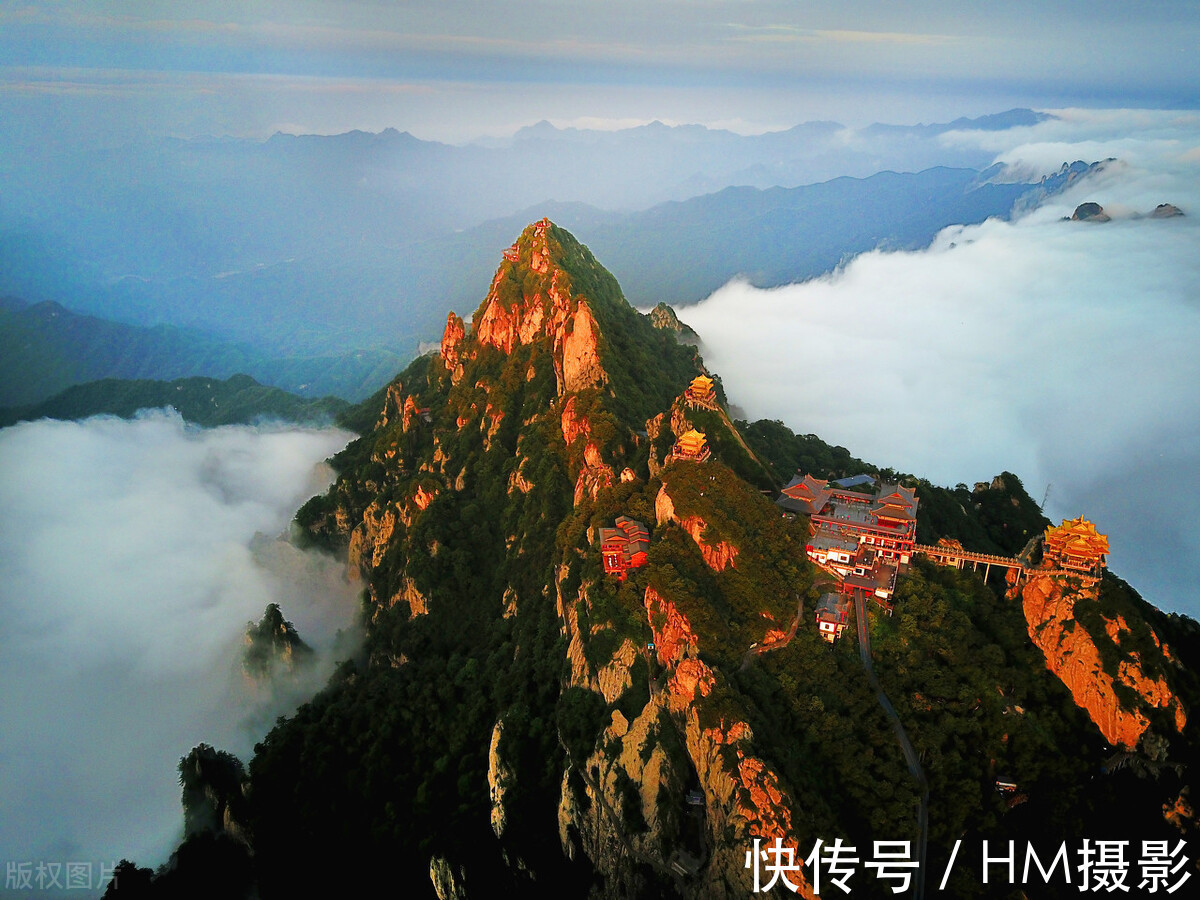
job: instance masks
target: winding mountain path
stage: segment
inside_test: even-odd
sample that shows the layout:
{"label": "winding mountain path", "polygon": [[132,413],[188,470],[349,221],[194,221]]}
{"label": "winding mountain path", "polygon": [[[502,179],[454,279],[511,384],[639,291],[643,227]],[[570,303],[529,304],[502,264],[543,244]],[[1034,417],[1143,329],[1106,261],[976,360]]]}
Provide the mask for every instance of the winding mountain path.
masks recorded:
{"label": "winding mountain path", "polygon": [[868,624],[862,590],[854,592],[860,654],[870,685],[876,692],[878,702],[889,719],[905,757],[910,773],[917,782],[922,794],[918,818],[919,831],[918,862],[913,881],[913,897],[917,900],[924,898],[925,872],[927,855],[929,787],[917,754],[908,737],[894,707],[883,690],[874,671],[871,654]]}
{"label": "winding mountain path", "polygon": [[744,655],[738,671],[744,671],[758,655],[786,647],[794,637],[804,614],[804,598],[799,596],[796,616],[784,638],[771,643],[758,646],[752,646]]}

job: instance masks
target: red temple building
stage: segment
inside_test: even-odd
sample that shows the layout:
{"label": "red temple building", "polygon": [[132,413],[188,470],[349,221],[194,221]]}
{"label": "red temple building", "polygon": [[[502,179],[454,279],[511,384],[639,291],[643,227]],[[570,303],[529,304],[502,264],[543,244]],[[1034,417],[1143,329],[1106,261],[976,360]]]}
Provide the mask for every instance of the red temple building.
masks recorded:
{"label": "red temple building", "polygon": [[1110,545],[1106,536],[1097,532],[1094,524],[1081,516],[1074,519],[1064,520],[1060,527],[1047,527],[1043,542],[1043,560],[1054,567],[1076,571],[1086,575],[1099,576],[1105,567]]}
{"label": "red temple building", "polygon": [[846,489],[831,489],[824,505],[818,512],[810,514],[810,520],[815,531],[825,530],[858,539],[862,546],[872,549],[881,558],[908,565],[915,541],[917,501],[914,490],[897,484],[881,484],[874,496]]}
{"label": "red temple building", "polygon": [[600,538],[603,569],[606,575],[615,575],[622,581],[626,580],[629,569],[646,565],[649,545],[649,533],[644,523],[626,516],[619,516],[615,521],[616,527],[601,527]]}
{"label": "red temple building", "polygon": [[826,480],[816,478],[810,475],[797,476],[782,489],[781,496],[777,502],[781,507],[790,512],[811,515],[819,512],[829,500],[832,492]]}
{"label": "red temple building", "polygon": [[718,408],[717,398],[713,380],[701,374],[693,380],[685,391],[684,398],[686,405],[691,408],[703,408],[714,410]]}
{"label": "red temple building", "polygon": [[827,593],[821,596],[816,613],[816,619],[820,636],[827,642],[832,643],[841,636],[846,627],[849,614],[850,604],[849,598],[843,594],[833,593]]}

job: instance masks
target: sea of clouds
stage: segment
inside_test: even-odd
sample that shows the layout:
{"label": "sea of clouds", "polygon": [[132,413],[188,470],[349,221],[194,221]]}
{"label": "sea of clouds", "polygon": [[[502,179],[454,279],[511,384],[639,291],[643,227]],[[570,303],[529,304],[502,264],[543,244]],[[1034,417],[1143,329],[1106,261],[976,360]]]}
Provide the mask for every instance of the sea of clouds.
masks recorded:
{"label": "sea of clouds", "polygon": [[[867,460],[949,485],[985,480],[1004,470],[1015,472],[1052,519],[1085,514],[1111,537],[1111,567],[1159,607],[1200,617],[1200,430],[1200,114],[1192,112],[1062,110],[1040,125],[1001,132],[950,132],[945,141],[982,145],[1015,175],[1046,174],[1073,160],[1114,162],[1016,220],[947,229],[923,252],[869,252],[828,277],[767,291],[736,280],[680,314],[702,335],[706,360],[750,418],[780,418],[797,432],[817,434]],[[1114,218],[1105,224],[1062,221],[1085,201],[1099,202]],[[1176,204],[1186,216],[1164,220],[1146,217],[1160,203]]]}
{"label": "sea of clouds", "polygon": [[125,856],[147,866],[163,862],[182,833],[178,759],[202,741],[247,758],[276,715],[289,712],[298,694],[254,687],[241,674],[242,633],[274,601],[323,658],[306,687],[312,691],[328,675],[336,632],[353,624],[357,592],[345,582],[343,565],[328,557],[299,551],[285,540],[297,506],[329,484],[333,475],[324,461],[352,437],[343,431],[278,426],[195,429],[165,411],[130,421],[102,417],[80,422],[38,421],[0,430],[0,708],[0,862],[111,863]]}

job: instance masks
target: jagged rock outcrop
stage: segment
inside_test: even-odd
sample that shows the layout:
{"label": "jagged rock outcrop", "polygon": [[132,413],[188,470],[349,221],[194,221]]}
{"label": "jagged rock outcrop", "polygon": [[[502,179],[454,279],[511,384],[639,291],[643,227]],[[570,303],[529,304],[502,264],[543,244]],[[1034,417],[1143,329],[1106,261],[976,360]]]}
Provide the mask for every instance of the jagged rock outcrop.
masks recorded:
{"label": "jagged rock outcrop", "polygon": [[[614,482],[614,476],[612,468],[602,463],[597,464],[589,460],[581,469],[577,478],[574,490],[574,503],[577,507],[586,498],[594,500],[602,489],[612,486]],[[599,460],[598,454],[591,460]],[[588,449],[594,449],[590,444]]]}
{"label": "jagged rock outcrop", "polygon": [[1147,677],[1136,654],[1125,655],[1115,676],[1106,671],[1097,642],[1106,639],[1116,644],[1122,631],[1129,630],[1123,619],[1106,619],[1106,635],[1090,635],[1076,620],[1076,605],[1097,602],[1097,587],[1093,584],[1081,585],[1068,579],[1033,575],[1020,592],[1031,639],[1045,655],[1047,668],[1056,675],[1071,692],[1076,704],[1085,710],[1109,743],[1129,749],[1135,748],[1151,724],[1141,710],[1127,708],[1120,700],[1115,689],[1117,683],[1133,690],[1147,706],[1167,709],[1172,713],[1177,729],[1181,731],[1186,723],[1186,713],[1163,679]]}
{"label": "jagged rock outcrop", "polygon": [[607,376],[600,363],[597,344],[599,331],[590,309],[585,301],[580,301],[571,322],[570,330],[562,337],[562,389],[568,392],[576,392],[607,381]]}
{"label": "jagged rock outcrop", "polygon": [[413,499],[414,504],[422,511],[428,508],[437,494],[436,488],[428,491],[423,487],[419,485]]}
{"label": "jagged rock outcrop", "polygon": [[660,302],[648,314],[652,325],[657,329],[671,332],[679,342],[696,346],[700,341],[699,335],[691,328],[680,321],[674,309],[664,302]]}
{"label": "jagged rock outcrop", "polygon": [[223,834],[243,844],[249,844],[248,831],[242,820],[245,811],[249,780],[241,761],[231,754],[201,743],[180,760],[179,768],[184,814],[184,834],[189,837],[204,834]]}
{"label": "jagged rock outcrop", "polygon": [[503,718],[497,720],[493,730],[489,749],[488,784],[491,807],[491,826],[497,838],[502,838],[509,823],[505,806],[506,796],[516,778],[511,769],[501,757],[500,746],[503,735]]}
{"label": "jagged rock outcrop", "polygon": [[445,857],[435,856],[430,859],[429,876],[438,900],[467,900],[468,895],[466,885],[466,872],[463,866],[450,863]]}
{"label": "jagged rock outcrop", "polygon": [[1111,217],[1106,213],[1100,204],[1093,202],[1086,202],[1077,206],[1070,218],[1073,221],[1085,221],[1097,223],[1101,223],[1110,221]]}
{"label": "jagged rock outcrop", "polygon": [[376,423],[376,429],[381,429],[400,416],[404,405],[403,396],[403,384],[397,380],[388,385],[384,400],[383,407]]}
{"label": "jagged rock outcrop", "polygon": [[389,600],[387,607],[393,606],[398,603],[404,603],[408,605],[412,617],[429,614],[429,600],[418,588],[412,578],[406,575],[401,578],[400,587]]}
{"label": "jagged rock outcrop", "polygon": [[[700,712],[704,699],[713,693],[717,681],[712,669],[697,657],[700,639],[674,604],[649,587],[644,602],[654,635],[658,661],[670,672],[664,692],[667,708],[685,736],[688,756],[700,780],[704,794],[707,826],[712,837],[713,856],[708,865],[713,876],[708,883],[723,886],[732,893],[747,889],[744,852],[755,836],[770,844],[778,837],[787,846],[801,846],[792,818],[791,801],[782,790],[779,777],[770,765],[753,753],[753,732],[745,721],[721,719],[713,726],[703,727]],[[812,897],[811,888],[802,880],[801,896]]]}
{"label": "jagged rock outcrop", "polygon": [[382,560],[397,523],[396,509],[390,505],[380,505],[378,501],[373,501],[364,512],[361,522],[355,527],[350,536],[347,563],[347,575],[352,580],[358,580],[369,573],[369,568],[376,568]]}
{"label": "jagged rock outcrop", "polygon": [[264,614],[258,623],[248,622],[244,633],[243,672],[252,682],[261,683],[278,674],[291,675],[301,668],[312,663],[314,658],[313,650],[300,637],[293,624],[285,619],[278,604],[272,603],[266,607]]}
{"label": "jagged rock outcrop", "polygon": [[462,377],[463,369],[459,354],[459,346],[465,336],[465,327],[462,318],[451,311],[448,315],[443,337],[440,344],[440,356],[447,370],[452,373],[452,378],[455,383]]}
{"label": "jagged rock outcrop", "polygon": [[1170,203],[1161,203],[1150,214],[1150,218],[1169,218],[1183,216],[1184,214],[1180,208]]}
{"label": "jagged rock outcrop", "polygon": [[[702,726],[702,706],[717,688],[717,674],[697,656],[700,640],[679,608],[651,588],[646,591],[644,604],[654,637],[656,662],[667,670],[659,679],[661,686],[632,721],[616,709],[585,763],[564,772],[559,810],[559,837],[568,856],[581,849],[605,877],[605,896],[626,896],[638,887],[633,872],[638,863],[666,874],[672,862],[689,861],[697,872],[685,889],[685,895],[716,898],[743,896],[751,887],[744,854],[756,836],[769,843],[780,837],[787,846],[799,846],[790,803],[772,766],[753,752],[753,732],[745,721],[724,719]],[[696,827],[680,821],[681,798],[690,772],[699,780],[707,851],[694,847],[689,855],[680,827]],[[682,739],[684,757],[673,757],[659,736],[664,728],[674,730]],[[609,666],[628,668],[635,655],[631,646],[622,645]],[[806,883],[800,896],[813,897]]]}
{"label": "jagged rock outcrop", "polygon": [[[575,853],[570,834],[577,835],[583,851],[606,879],[605,896],[620,897],[636,894],[639,884],[634,867],[639,863],[665,873],[679,835],[675,800],[683,793],[684,773],[677,770],[657,740],[657,730],[671,725],[663,720],[664,711],[661,701],[651,700],[631,723],[618,711],[614,711],[592,754],[580,768],[566,771],[559,807],[559,834],[568,855]],[[582,785],[582,797],[571,786],[572,773]]]}
{"label": "jagged rock outcrop", "polygon": [[564,439],[569,448],[579,436],[583,436],[586,440],[590,435],[590,424],[587,419],[576,414],[576,400],[575,396],[569,396],[564,404],[561,416],[561,427]]}
{"label": "jagged rock outcrop", "polygon": [[[481,313],[473,324],[473,336],[481,345],[492,346],[511,356],[514,346],[530,344],[544,336],[552,338],[559,394],[574,392],[607,382],[608,376],[600,362],[598,345],[599,328],[587,300],[573,296],[565,273],[553,265],[548,240],[548,219],[535,224],[527,251],[518,243],[508,251],[495,277]],[[524,261],[524,252],[529,253],[527,270],[542,276],[536,290],[530,291],[525,284],[515,292],[510,288],[509,277]]]}
{"label": "jagged rock outcrop", "polygon": [[522,458],[516,469],[509,475],[509,495],[515,490],[527,494],[533,489],[534,485],[525,475],[523,469],[527,460]]}

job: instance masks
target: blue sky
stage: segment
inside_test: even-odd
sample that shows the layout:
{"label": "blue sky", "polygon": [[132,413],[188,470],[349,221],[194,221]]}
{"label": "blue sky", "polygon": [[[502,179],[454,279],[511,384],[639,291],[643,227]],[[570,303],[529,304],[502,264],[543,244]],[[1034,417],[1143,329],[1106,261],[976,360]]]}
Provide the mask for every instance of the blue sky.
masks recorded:
{"label": "blue sky", "polygon": [[1200,5],[1193,2],[984,3],[973,0],[851,3],[737,0],[456,2],[135,2],[17,2],[0,3],[0,108],[10,129],[31,142],[56,134],[111,143],[147,134],[264,136],[277,129],[326,133],[393,126],[429,138],[459,141],[486,134],[503,134],[540,119],[607,126],[647,121],[697,122],[748,132],[782,128],[810,118],[832,118],[851,124],[928,121],[992,112],[1012,105],[1193,108],[1200,102]]}

